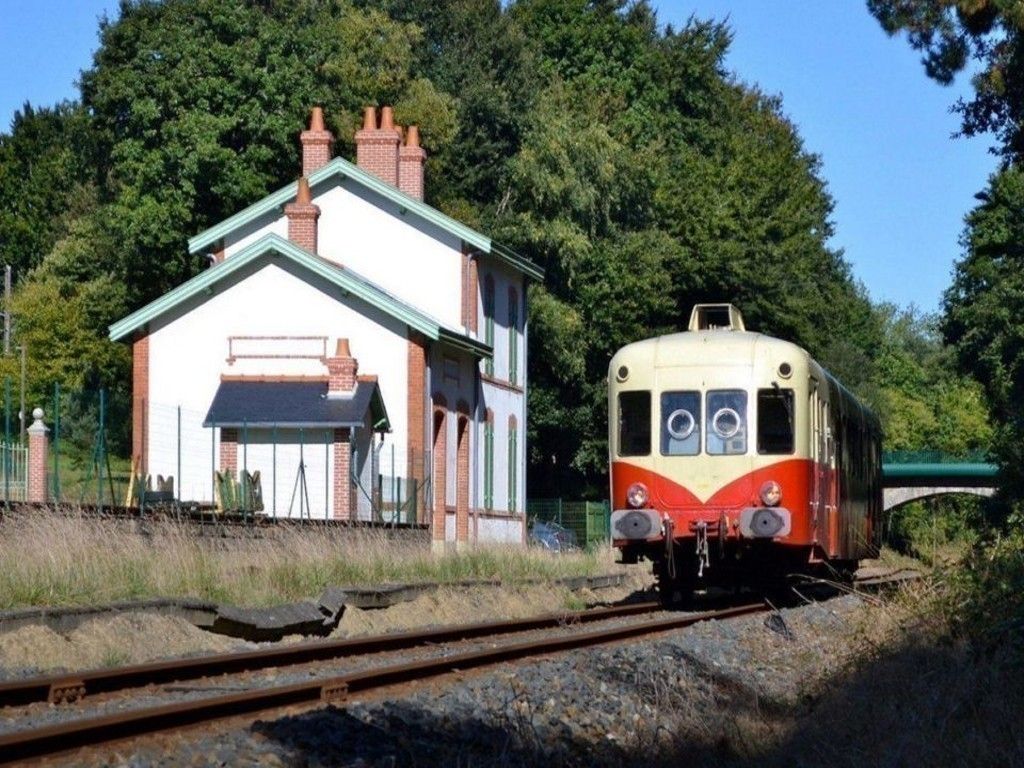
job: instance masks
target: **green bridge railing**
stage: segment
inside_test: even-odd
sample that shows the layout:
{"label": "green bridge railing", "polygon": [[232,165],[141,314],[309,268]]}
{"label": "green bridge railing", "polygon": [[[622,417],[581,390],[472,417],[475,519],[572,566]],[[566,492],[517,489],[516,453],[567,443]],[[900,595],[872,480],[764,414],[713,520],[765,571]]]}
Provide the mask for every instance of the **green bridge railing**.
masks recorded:
{"label": "green bridge railing", "polygon": [[882,464],[985,464],[990,462],[985,450],[977,450],[959,454],[949,454],[941,451],[925,450],[918,450],[914,451],[887,451],[882,453]]}

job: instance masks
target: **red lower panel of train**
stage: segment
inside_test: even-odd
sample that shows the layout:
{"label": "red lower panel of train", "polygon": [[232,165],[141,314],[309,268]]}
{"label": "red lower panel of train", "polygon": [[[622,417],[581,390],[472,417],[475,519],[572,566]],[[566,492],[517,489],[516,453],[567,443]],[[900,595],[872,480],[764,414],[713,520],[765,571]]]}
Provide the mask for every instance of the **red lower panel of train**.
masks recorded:
{"label": "red lower panel of train", "polygon": [[619,461],[612,464],[612,510],[627,509],[627,490],[633,483],[641,483],[648,489],[649,499],[646,506],[668,516],[672,520],[675,537],[688,537],[700,521],[717,532],[721,525],[729,538],[739,537],[739,516],[743,509],[765,506],[759,496],[762,486],[769,481],[777,482],[783,492],[778,507],[789,511],[792,523],[788,535],[775,538],[778,543],[799,546],[821,543],[826,550],[830,549],[823,539],[829,535],[828,524],[816,520],[811,495],[815,465],[810,459],[789,459],[752,471],[728,482],[713,492],[706,501],[702,501],[683,484],[647,469]]}

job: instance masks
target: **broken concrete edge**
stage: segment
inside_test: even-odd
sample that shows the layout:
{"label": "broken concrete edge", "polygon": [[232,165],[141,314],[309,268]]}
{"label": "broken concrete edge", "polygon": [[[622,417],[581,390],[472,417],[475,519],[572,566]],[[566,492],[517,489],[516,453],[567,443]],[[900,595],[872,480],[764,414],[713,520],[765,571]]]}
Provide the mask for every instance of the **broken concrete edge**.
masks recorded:
{"label": "broken concrete edge", "polygon": [[[321,636],[329,634],[339,623],[346,607],[376,609],[394,606],[440,588],[501,586],[503,582],[497,578],[439,583],[385,584],[372,587],[328,586],[317,600],[283,604],[265,608],[241,608],[227,604],[221,605],[190,598],[156,598],[118,602],[93,606],[17,608],[0,611],[0,632],[7,632],[29,625],[43,624],[58,632],[69,632],[88,620],[105,615],[133,612],[145,612],[178,617],[202,629],[255,642],[273,641],[294,634]],[[557,579],[553,581],[574,591],[585,588],[602,589],[622,585],[624,574],[606,575]],[[533,579],[513,582],[512,586],[525,586],[551,582],[547,580]]]}

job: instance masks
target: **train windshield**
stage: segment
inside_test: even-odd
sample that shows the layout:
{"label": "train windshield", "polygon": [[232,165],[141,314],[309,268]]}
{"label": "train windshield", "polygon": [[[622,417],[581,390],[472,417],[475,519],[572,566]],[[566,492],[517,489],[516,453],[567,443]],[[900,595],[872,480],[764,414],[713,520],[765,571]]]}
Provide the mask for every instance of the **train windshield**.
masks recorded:
{"label": "train windshield", "polygon": [[649,455],[651,450],[651,393],[647,391],[632,391],[630,392],[621,392],[618,397],[619,423],[618,450],[619,456],[642,456]]}
{"label": "train windshield", "polygon": [[793,393],[792,389],[759,389],[757,400],[757,446],[759,454],[791,454],[794,450]]}
{"label": "train windshield", "polygon": [[707,393],[706,445],[708,454],[715,455],[730,455],[745,454],[747,449],[747,392],[739,390],[714,390]]}
{"label": "train windshield", "polygon": [[695,391],[677,391],[661,393],[661,454],[666,456],[681,455],[695,455],[700,452],[701,438],[701,394]]}

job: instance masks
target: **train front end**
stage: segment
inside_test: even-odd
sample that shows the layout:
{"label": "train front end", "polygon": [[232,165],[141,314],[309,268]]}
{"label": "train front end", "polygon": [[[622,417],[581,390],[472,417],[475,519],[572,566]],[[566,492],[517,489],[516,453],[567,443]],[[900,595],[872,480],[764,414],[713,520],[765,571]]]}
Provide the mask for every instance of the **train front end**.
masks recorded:
{"label": "train front end", "polygon": [[739,312],[729,305],[703,305],[695,308],[690,331],[642,341],[623,348],[612,359],[609,370],[609,439],[613,542],[626,562],[653,560],[659,580],[686,586],[735,580],[737,574],[758,572],[806,559],[813,539],[809,494],[815,464],[808,459],[807,416],[796,405],[806,402],[809,359],[800,347],[745,330]]}

